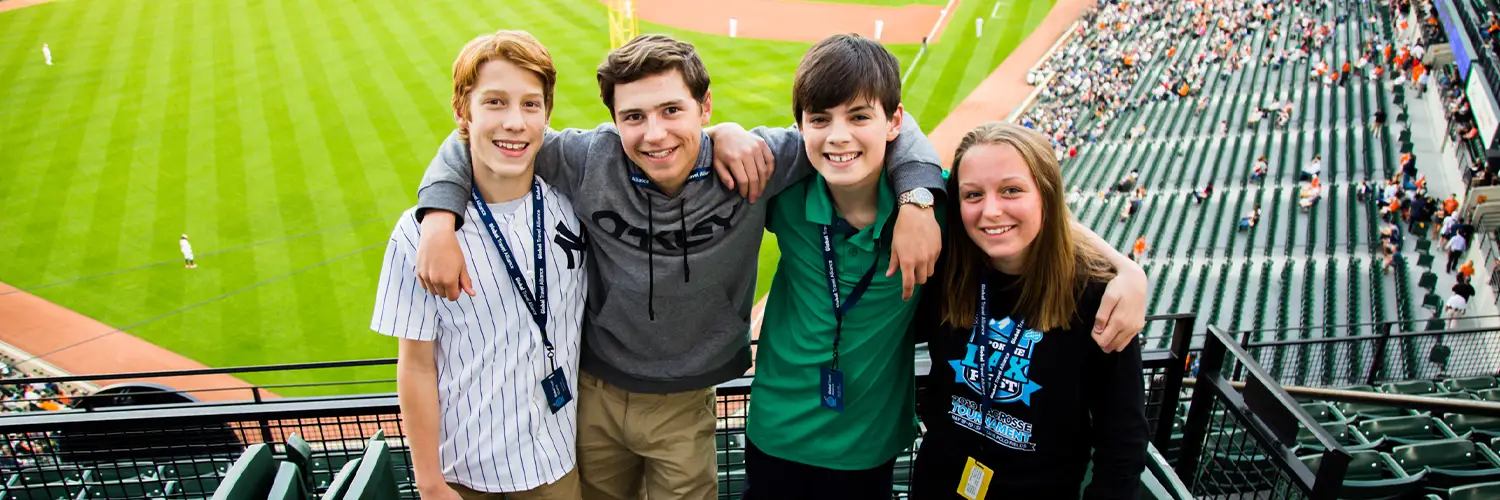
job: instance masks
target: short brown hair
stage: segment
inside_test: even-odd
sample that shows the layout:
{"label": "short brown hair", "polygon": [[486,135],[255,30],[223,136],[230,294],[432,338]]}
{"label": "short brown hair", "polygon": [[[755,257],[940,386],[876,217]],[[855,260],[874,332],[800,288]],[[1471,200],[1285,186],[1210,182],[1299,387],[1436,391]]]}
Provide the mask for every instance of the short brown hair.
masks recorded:
{"label": "short brown hair", "polygon": [[700,104],[705,102],[710,82],[709,76],[693,45],[662,34],[648,34],[638,36],[622,46],[609,52],[604,61],[597,68],[597,78],[601,98],[613,117],[615,111],[614,100],[615,85],[625,84],[673,70],[679,71],[693,98]]}
{"label": "short brown hair", "polygon": [[878,101],[882,106],[887,119],[893,118],[901,99],[901,86],[898,60],[879,43],[856,34],[837,34],[824,39],[809,49],[799,64],[793,84],[793,103],[794,119],[801,124],[803,112],[820,112],[862,98]]}
{"label": "short brown hair", "polygon": [[[543,88],[543,100],[546,116],[550,117],[556,80],[556,70],[549,52],[538,40],[526,31],[516,30],[501,30],[491,34],[482,35],[470,41],[461,51],[453,66],[453,86],[452,105],[457,115],[466,121],[470,119],[469,98],[477,83],[480,70],[485,63],[495,60],[506,60],[523,69],[533,72],[541,81]],[[461,139],[467,141],[469,132],[462,126],[458,131]]]}

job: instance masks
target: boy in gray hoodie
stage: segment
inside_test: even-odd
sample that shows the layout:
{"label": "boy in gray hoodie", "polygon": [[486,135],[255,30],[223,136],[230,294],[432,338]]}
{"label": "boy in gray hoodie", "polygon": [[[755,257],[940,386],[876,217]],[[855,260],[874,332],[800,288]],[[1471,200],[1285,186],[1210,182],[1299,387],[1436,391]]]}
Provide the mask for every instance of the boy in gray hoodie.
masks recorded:
{"label": "boy in gray hoodie", "polygon": [[[751,365],[747,323],[754,298],[756,266],[768,204],[752,204],[724,185],[706,180],[714,168],[716,146],[741,152],[765,142],[775,163],[763,193],[769,197],[814,172],[797,129],[756,128],[753,139],[735,133],[705,134],[712,107],[708,76],[692,45],[661,35],[644,35],[611,52],[596,72],[602,99],[615,121],[591,130],[548,131],[536,159],[536,172],[570,197],[589,235],[587,244],[591,279],[585,315],[578,395],[578,457],[585,498],[638,498],[642,487],[649,498],[715,498],[718,485],[714,452],[715,385],[743,375]],[[912,203],[901,204],[893,235],[892,273],[899,260],[908,285],[923,282],[931,273],[939,248],[939,230],[930,205],[944,186],[935,150],[910,118],[887,155],[889,182]],[[450,136],[424,176],[417,207],[426,212],[419,252],[419,268],[460,268],[462,260],[451,232],[470,194],[469,148]]]}

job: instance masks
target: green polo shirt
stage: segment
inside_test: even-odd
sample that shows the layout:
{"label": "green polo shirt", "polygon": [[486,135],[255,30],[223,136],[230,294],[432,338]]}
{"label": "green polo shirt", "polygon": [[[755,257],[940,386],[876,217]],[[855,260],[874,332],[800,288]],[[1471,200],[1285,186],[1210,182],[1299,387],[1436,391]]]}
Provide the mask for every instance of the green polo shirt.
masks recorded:
{"label": "green polo shirt", "polygon": [[822,367],[831,366],[836,323],[823,259],[820,226],[833,223],[837,214],[823,177],[815,176],[793,185],[772,199],[766,226],[777,236],[780,258],[767,301],[757,350],[747,433],[750,442],[769,455],[809,465],[842,470],[870,469],[887,462],[911,444],[917,432],[914,408],[914,345],[907,328],[920,298],[902,301],[902,275],[884,276],[889,264],[889,235],[884,233],[895,206],[895,196],[883,172],[879,184],[877,221],[850,236],[831,231],[841,298],[846,298],[873,262],[877,269],[867,291],[844,318],[839,362],[844,384],[844,411],[840,413],[820,405],[820,379]]}

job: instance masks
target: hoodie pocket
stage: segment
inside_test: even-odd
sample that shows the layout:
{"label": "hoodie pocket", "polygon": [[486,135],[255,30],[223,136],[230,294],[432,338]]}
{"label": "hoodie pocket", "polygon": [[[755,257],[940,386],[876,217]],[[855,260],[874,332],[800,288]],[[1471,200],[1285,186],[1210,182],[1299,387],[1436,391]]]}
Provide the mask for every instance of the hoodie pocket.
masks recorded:
{"label": "hoodie pocket", "polygon": [[590,340],[596,352],[617,368],[633,376],[644,379],[669,380],[705,374],[721,367],[748,345],[748,323],[740,314],[739,308],[732,305],[724,291],[713,287],[692,287],[693,283],[659,283],[654,301],[649,301],[645,294],[619,287],[610,291],[593,325],[606,334]]}

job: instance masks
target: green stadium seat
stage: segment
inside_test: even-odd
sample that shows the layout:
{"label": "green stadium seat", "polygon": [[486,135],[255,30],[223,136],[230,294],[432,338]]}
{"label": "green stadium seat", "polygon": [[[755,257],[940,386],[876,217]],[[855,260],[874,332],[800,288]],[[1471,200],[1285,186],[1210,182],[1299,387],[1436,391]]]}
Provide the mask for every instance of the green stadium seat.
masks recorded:
{"label": "green stadium seat", "polygon": [[267,500],[307,500],[309,496],[305,481],[298,465],[291,462],[281,462],[272,483]]}
{"label": "green stadium seat", "polygon": [[268,445],[262,443],[249,446],[229,470],[224,479],[212,496],[212,500],[265,500],[276,473],[276,462]]}
{"label": "green stadium seat", "polygon": [[[1424,237],[1419,239],[1416,245],[1416,250],[1418,253],[1425,254],[1429,253],[1431,249],[1432,241],[1425,238],[1426,232],[1418,233]],[[1427,275],[1433,273],[1427,273],[1422,276],[1425,281]]]}
{"label": "green stadium seat", "polygon": [[1449,488],[1466,484],[1500,480],[1500,461],[1487,446],[1462,439],[1454,439],[1394,447],[1390,454],[1400,467],[1409,474],[1422,470],[1427,470],[1427,486],[1437,488]]}
{"label": "green stadium seat", "polygon": [[1355,426],[1364,439],[1370,442],[1380,442],[1384,447],[1388,447],[1456,438],[1459,437],[1440,421],[1429,416],[1405,416],[1367,420],[1359,423]]}
{"label": "green stadium seat", "polygon": [[397,500],[398,494],[392,471],[389,446],[386,442],[382,431],[378,431],[370,438],[360,464],[351,480],[344,498],[350,500]]}
{"label": "green stadium seat", "polygon": [[1488,401],[1500,401],[1500,389],[1488,389],[1490,390],[1477,391],[1476,394],[1481,400]]}
{"label": "green stadium seat", "polygon": [[1494,376],[1481,376],[1477,377],[1456,378],[1443,380],[1441,386],[1448,391],[1480,391],[1490,389],[1500,388],[1500,384]]}
{"label": "green stadium seat", "polygon": [[153,462],[119,462],[117,463],[97,465],[92,471],[91,480],[101,482],[113,482],[125,480],[157,480],[161,478],[161,467]]}
{"label": "green stadium seat", "polygon": [[1165,492],[1166,496],[1146,497],[1142,490],[1142,498],[1154,498],[1168,500],[1190,499],[1194,497],[1177,476],[1176,472],[1161,453],[1152,445],[1148,443],[1146,467],[1142,475],[1143,480],[1149,475],[1155,479],[1155,483],[1160,486],[1161,490],[1152,490],[1157,494]]}
{"label": "green stadium seat", "polygon": [[1449,399],[1478,400],[1478,397],[1473,394],[1468,392],[1459,391],[1457,392],[1441,392],[1434,394],[1425,394],[1420,396],[1427,397]]}
{"label": "green stadium seat", "polygon": [[1492,500],[1500,498],[1500,482],[1489,482],[1485,483],[1473,484],[1451,488],[1446,492],[1447,500]]}
{"label": "green stadium seat", "polygon": [[1434,293],[1429,293],[1424,296],[1422,303],[1423,307],[1433,311],[1435,313],[1443,308],[1443,302],[1441,296]]}
{"label": "green stadium seat", "polygon": [[297,466],[299,475],[304,481],[304,487],[306,491],[314,491],[311,446],[298,435],[294,433],[288,437],[285,445],[287,461]]}
{"label": "green stadium seat", "polygon": [[1322,402],[1301,404],[1302,408],[1319,423],[1328,423],[1335,422],[1347,424],[1353,419],[1346,416],[1330,403]]}
{"label": "green stadium seat", "polygon": [[[1345,499],[1385,499],[1404,498],[1416,492],[1421,488],[1426,472],[1418,471],[1414,474],[1409,474],[1403,470],[1386,454],[1372,450],[1350,451],[1350,461],[1338,497]],[[1312,455],[1300,458],[1315,474],[1320,466],[1322,455]]]}
{"label": "green stadium seat", "polygon": [[356,458],[344,464],[344,465],[333,478],[320,500],[341,500],[346,492],[349,484],[358,469],[361,462],[361,458]]}
{"label": "green stadium seat", "polygon": [[71,500],[78,495],[83,487],[76,485],[67,485],[58,483],[48,484],[29,484],[23,485],[14,485],[8,486],[0,493],[4,500]]}
{"label": "green stadium seat", "polygon": [[166,483],[159,481],[149,481],[145,482],[133,481],[125,481],[99,484],[85,484],[81,493],[73,498],[77,500],[98,499],[140,499],[144,498],[157,499],[166,497]]}
{"label": "green stadium seat", "polygon": [[1429,290],[1433,290],[1437,283],[1439,277],[1434,273],[1425,271],[1419,280],[1418,286]]}
{"label": "green stadium seat", "polygon": [[226,475],[235,462],[232,460],[212,459],[205,460],[172,462],[161,465],[161,477],[171,479],[181,479],[203,477],[221,477]]}
{"label": "green stadium seat", "polygon": [[1448,414],[1443,417],[1443,421],[1455,434],[1462,435],[1473,432],[1471,439],[1478,438],[1485,440],[1500,437],[1500,418],[1494,417],[1458,414]]}
{"label": "green stadium seat", "polygon": [[6,481],[7,485],[28,486],[54,483],[71,484],[83,483],[85,470],[73,468],[49,468],[45,469],[35,468],[21,470]]}
{"label": "green stadium seat", "polygon": [[[1346,422],[1328,422],[1320,425],[1324,430],[1334,437],[1336,441],[1347,450],[1352,451],[1370,449],[1374,448],[1380,443],[1372,443],[1350,427]],[[1300,456],[1315,453],[1322,453],[1325,449],[1310,429],[1306,428],[1299,428],[1294,453]]]}
{"label": "green stadium seat", "polygon": [[1419,255],[1417,261],[1417,266],[1424,268],[1431,268],[1435,260],[1435,256],[1430,254],[1424,253]]}
{"label": "green stadium seat", "polygon": [[1412,395],[1427,395],[1434,394],[1439,392],[1437,385],[1431,381],[1427,380],[1412,380],[1408,381],[1393,382],[1380,385],[1380,392],[1395,394]]}

